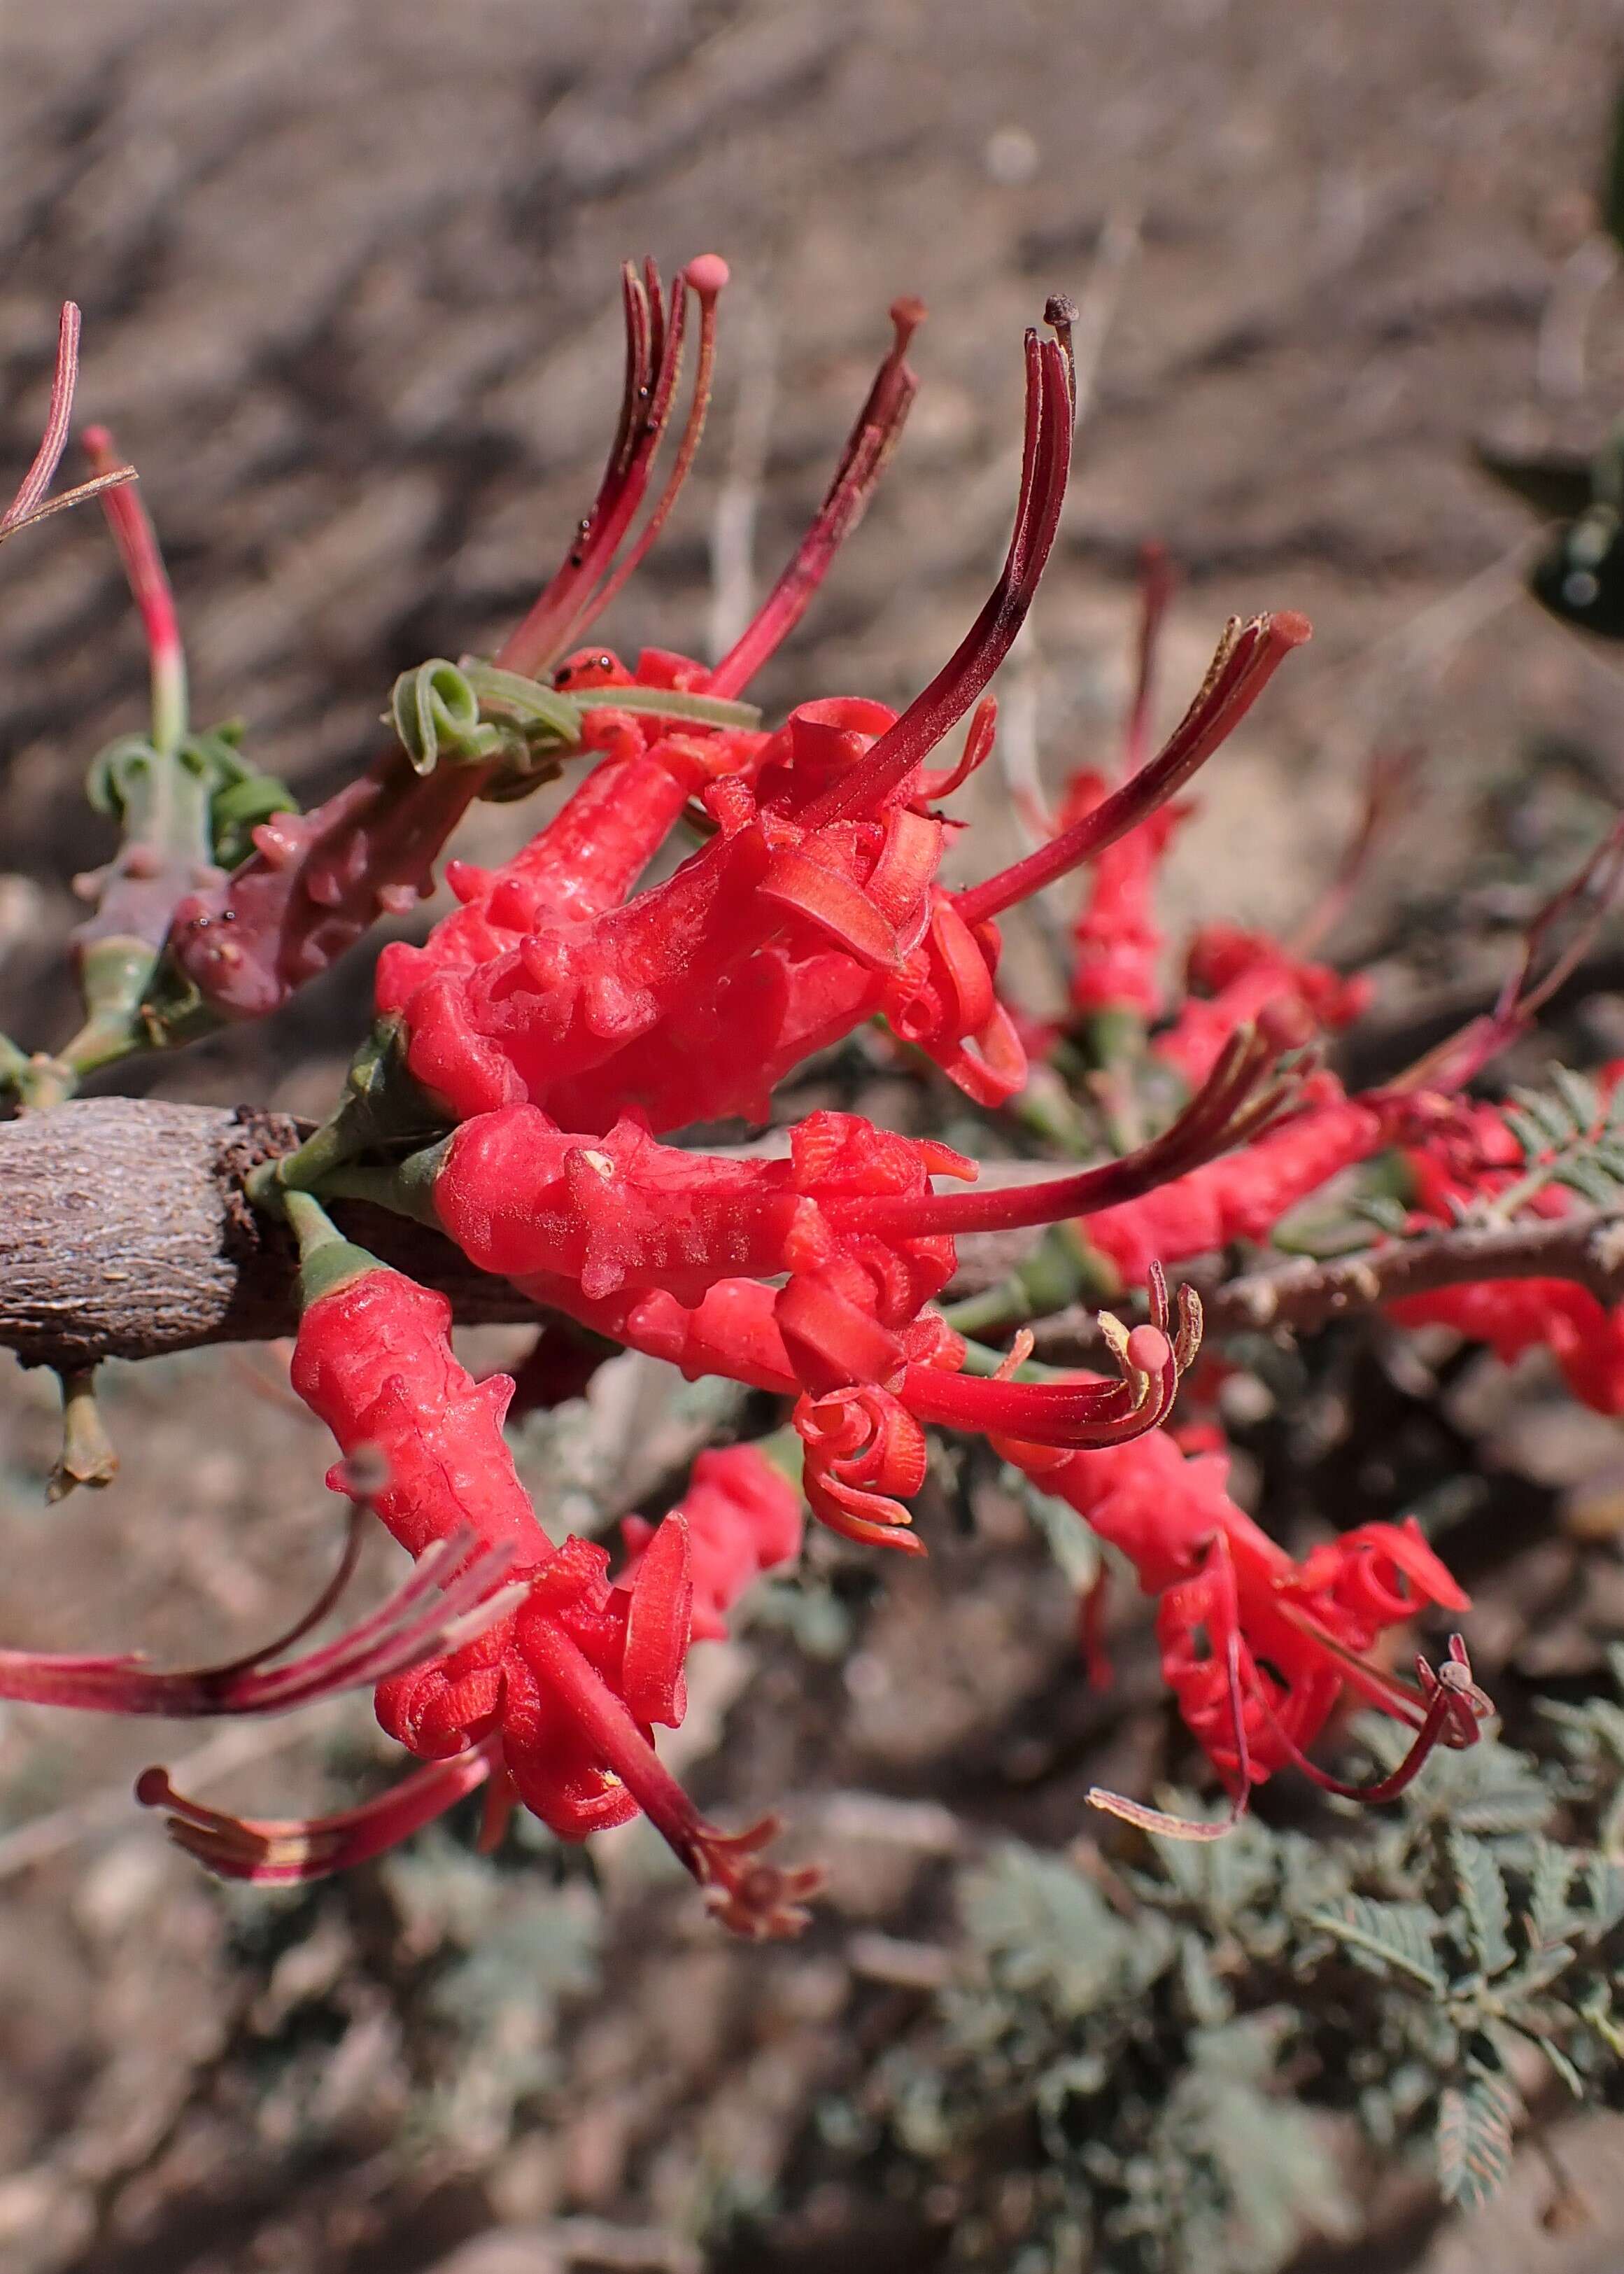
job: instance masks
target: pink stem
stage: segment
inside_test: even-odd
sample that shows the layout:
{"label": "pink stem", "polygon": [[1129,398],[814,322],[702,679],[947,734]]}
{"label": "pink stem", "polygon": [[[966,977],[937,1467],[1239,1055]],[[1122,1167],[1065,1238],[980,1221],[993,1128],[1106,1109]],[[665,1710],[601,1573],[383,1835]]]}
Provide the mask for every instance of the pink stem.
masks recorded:
{"label": "pink stem", "polygon": [[298,1884],[350,1868],[387,1850],[447,1811],[500,1766],[500,1739],[492,1737],[447,1760],[431,1763],[360,1807],[326,1818],[260,1820],[237,1818],[191,1801],[176,1793],[164,1769],[156,1766],[143,1772],[134,1788],[139,1804],[166,1810],[169,1837],[213,1872],[222,1878],[261,1884]]}
{"label": "pink stem", "polygon": [[904,298],[894,303],[890,312],[895,333],[894,343],[874,380],[816,516],[763,606],[705,681],[705,691],[727,697],[741,692],[794,628],[823,582],[837,552],[859,523],[902,430],[917,391],[918,380],[903,358],[913,334],[925,317],[924,305],[916,299]]}
{"label": "pink stem", "polygon": [[0,536],[22,524],[38,508],[59,464],[66,443],[77,377],[81,312],[75,303],[66,300],[62,307],[51,395],[46,425],[34,457],[12,501],[0,517]]}
{"label": "pink stem", "polygon": [[1064,360],[1059,346],[1030,332],[1026,340],[1026,382],[1023,471],[1015,526],[1001,577],[970,631],[935,679],[855,765],[795,816],[803,826],[814,827],[876,811],[897,793],[914,770],[978,698],[1008,652],[1029,610],[1058,524],[1070,465],[1071,426]]}
{"label": "pink stem", "polygon": [[956,907],[966,924],[988,921],[1030,896],[1124,834],[1175,794],[1244,718],[1287,654],[1311,636],[1308,621],[1296,612],[1282,612],[1229,627],[1202,689],[1160,754],[1069,829],[1011,867],[957,896]]}
{"label": "pink stem", "polygon": [[[102,506],[142,620],[149,659],[154,746],[163,753],[174,753],[187,728],[186,666],[173,595],[150,518],[134,487],[116,487],[102,493]],[[99,477],[113,471],[119,463],[109,431],[102,425],[86,427],[80,440]]]}

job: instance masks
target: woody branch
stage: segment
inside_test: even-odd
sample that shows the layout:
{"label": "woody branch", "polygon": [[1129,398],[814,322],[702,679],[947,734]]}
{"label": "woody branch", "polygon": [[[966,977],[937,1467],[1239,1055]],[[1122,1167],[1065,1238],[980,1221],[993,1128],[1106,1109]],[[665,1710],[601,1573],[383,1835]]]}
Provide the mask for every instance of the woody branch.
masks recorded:
{"label": "woody branch", "polygon": [[[235,1112],[152,1100],[115,1097],[78,1101],[0,1125],[0,1342],[28,1363],[79,1370],[109,1357],[145,1358],[222,1342],[263,1340],[294,1331],[296,1256],[290,1239],[244,1204],[242,1182],[252,1166],[293,1149],[305,1132],[293,1118],[247,1108]],[[1464,1225],[1327,1262],[1303,1259],[1221,1282],[1201,1272],[1209,1328],[1307,1330],[1404,1297],[1479,1279],[1552,1277],[1579,1283],[1605,1304],[1624,1300],[1624,1217],[1597,1212],[1500,1225]],[[339,1203],[334,1213],[385,1261],[447,1295],[462,1323],[523,1322],[540,1314],[514,1287],[477,1269],[438,1233],[363,1203]],[[1036,1244],[1035,1231],[968,1238],[952,1296],[992,1284]],[[1096,1360],[1101,1346],[1092,1312],[1071,1305],[1037,1324],[1041,1354],[1053,1360]],[[987,1162],[981,1175],[989,1186],[1026,1164]]]}
{"label": "woody branch", "polygon": [[[1408,1297],[1473,1282],[1538,1278],[1567,1280],[1584,1287],[1605,1306],[1624,1300],[1624,1215],[1588,1210],[1557,1219],[1541,1218],[1501,1224],[1466,1224],[1329,1261],[1304,1258],[1220,1281],[1198,1270],[1185,1275],[1200,1287],[1208,1333],[1243,1330],[1312,1332],[1335,1320],[1351,1317]],[[1071,1304],[1035,1326],[1036,1348],[1047,1360],[1062,1363],[1095,1359],[1101,1347],[1092,1313]]]}

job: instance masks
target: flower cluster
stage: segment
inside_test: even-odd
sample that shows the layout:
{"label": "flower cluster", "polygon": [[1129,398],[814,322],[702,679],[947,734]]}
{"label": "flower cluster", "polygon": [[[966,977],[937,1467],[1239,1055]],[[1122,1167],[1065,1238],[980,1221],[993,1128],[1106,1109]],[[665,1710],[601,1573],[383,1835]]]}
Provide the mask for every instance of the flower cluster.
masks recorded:
{"label": "flower cluster", "polygon": [[[658,1760],[652,1731],[681,1721],[690,1645],[718,1636],[751,1581],[800,1555],[804,1510],[846,1540],[922,1554],[910,1515],[935,1427],[983,1437],[1126,1556],[1153,1596],[1169,1686],[1239,1808],[1260,1779],[1305,1757],[1342,1695],[1353,1694],[1414,1728],[1406,1764],[1366,1797],[1395,1792],[1436,1743],[1470,1743],[1485,1707],[1457,1643],[1409,1688],[1379,1660],[1383,1638],[1427,1608],[1458,1612],[1465,1599],[1412,1525],[1367,1524],[1295,1561],[1230,1500],[1218,1453],[1186,1457],[1165,1427],[1200,1343],[1200,1306],[1188,1286],[1170,1299],[1163,1267],[1269,1235],[1298,1201],[1384,1149],[1462,1144],[1460,1089],[1538,1003],[1529,982],[1447,1054],[1379,1092],[1350,1096],[1314,1053],[1365,1008],[1369,986],[1313,959],[1315,945],[1209,924],[1187,947],[1182,992],[1169,991],[1154,891],[1191,779],[1237,727],[1309,627],[1290,613],[1229,623],[1203,685],[1160,748],[1147,727],[1166,564],[1148,562],[1139,670],[1120,775],[1085,771],[1024,859],[965,887],[943,882],[951,800],[995,749],[994,678],[1034,601],[1065,498],[1076,400],[1065,303],[1025,338],[1025,444],[1012,534],[998,579],[956,651],[900,712],[860,695],[816,698],[771,727],[745,697],[854,528],[909,412],[916,302],[892,308],[893,336],[808,532],[733,650],[712,666],[654,649],[628,664],[590,636],[671,513],[703,429],[726,266],[705,255],[675,281],[625,271],[625,392],[602,483],[555,576],[493,658],[432,659],[395,686],[395,748],[310,815],[221,757],[192,817],[196,859],[164,869],[163,924],[145,911],[140,967],[99,1033],[103,1058],[274,1009],[384,915],[410,908],[467,806],[586,767],[553,817],[502,867],[445,866],[456,906],[422,940],[392,942],[377,961],[373,1025],[338,1111],[304,1147],[255,1173],[250,1196],[298,1235],[303,1304],[292,1384],[340,1448],[328,1481],[415,1558],[413,1576],[381,1611],[335,1643],[287,1659],[348,1572],[290,1636],[237,1665],[160,1675],[127,1661],[0,1654],[0,1694],[131,1713],[266,1713],[344,1684],[374,1685],[381,1723],[422,1765],[392,1792],[339,1818],[265,1823],[220,1815],[144,1778],[182,1844],[228,1876],[299,1879],[375,1853],[483,1784],[490,1839],[520,1803],[567,1839],[645,1814],[739,1931],[793,1931],[818,1874],[767,1860],[772,1819],[731,1835],[704,1820]],[[533,1403],[576,1393],[603,1351],[624,1347],[784,1398],[801,1456],[801,1492],[748,1445],[701,1455],[686,1496],[656,1525],[628,1517],[618,1576],[603,1546],[544,1533],[501,1436],[513,1382],[471,1380],[451,1351],[449,1304],[341,1237],[326,1209],[358,1196],[429,1222],[546,1317],[524,1384]],[[816,1111],[790,1127],[784,1155],[704,1153],[679,1133],[734,1115],[762,1121],[783,1078],[869,1020],[989,1113],[1023,1091],[1030,1043],[1111,1081],[1124,1057],[1177,1101],[1109,1160],[983,1189],[974,1162],[846,1112]],[[1135,1324],[1101,1315],[1112,1374],[1061,1373],[973,1344],[942,1306],[963,1235],[1056,1226],[1090,1288],[1142,1299]],[[999,994],[1000,918],[1079,870],[1065,1028],[1043,1030]],[[114,516],[154,654],[154,763],[191,764],[177,631],[150,531],[121,503]],[[651,486],[695,335],[697,370],[665,486]],[[699,842],[660,882],[643,877],[680,829]],[[227,873],[224,798],[250,847]],[[1167,1826],[1139,1803],[1097,1795],[1121,1815]]]}

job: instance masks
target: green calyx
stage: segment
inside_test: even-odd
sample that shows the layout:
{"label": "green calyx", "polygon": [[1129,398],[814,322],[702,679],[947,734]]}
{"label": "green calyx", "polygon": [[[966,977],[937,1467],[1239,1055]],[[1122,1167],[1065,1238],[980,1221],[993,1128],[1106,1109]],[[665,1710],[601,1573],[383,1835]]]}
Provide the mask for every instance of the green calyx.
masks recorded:
{"label": "green calyx", "polygon": [[464,657],[457,662],[434,658],[396,679],[388,715],[415,771],[426,775],[442,763],[489,769],[496,777],[482,795],[498,801],[522,794],[556,774],[563,759],[581,745],[586,715],[605,708],[718,728],[755,728],[762,715],[755,706],[698,694],[637,686],[597,688],[575,696],[475,658]]}
{"label": "green calyx", "polygon": [[[446,1127],[444,1113],[438,1114],[406,1068],[401,1043],[402,1021],[392,1018],[379,1021],[350,1065],[343,1096],[332,1116],[293,1152],[255,1168],[246,1181],[247,1196],[256,1204],[276,1209],[282,1194],[292,1189],[338,1191],[334,1176],[371,1153],[399,1154]],[[387,1177],[395,1171],[369,1170],[360,1173]]]}
{"label": "green calyx", "polygon": [[434,1202],[434,1186],[453,1140],[448,1136],[387,1167],[349,1163],[337,1168],[321,1179],[322,1190],[328,1197],[363,1199],[436,1229],[442,1229]]}
{"label": "green calyx", "polygon": [[300,1254],[299,1284],[301,1311],[307,1311],[316,1302],[367,1274],[389,1269],[370,1252],[346,1239],[334,1224],[320,1203],[311,1193],[293,1189],[282,1194],[282,1205],[298,1240]]}

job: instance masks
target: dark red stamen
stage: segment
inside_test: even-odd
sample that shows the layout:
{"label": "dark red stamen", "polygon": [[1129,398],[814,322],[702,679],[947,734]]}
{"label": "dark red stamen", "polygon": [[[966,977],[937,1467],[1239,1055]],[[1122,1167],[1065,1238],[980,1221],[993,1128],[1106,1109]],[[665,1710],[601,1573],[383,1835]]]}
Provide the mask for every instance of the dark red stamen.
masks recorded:
{"label": "dark red stamen", "polygon": [[669,320],[664,309],[658,271],[650,261],[642,280],[628,263],[622,273],[627,342],[626,375],[619,423],[597,498],[562,565],[537,602],[493,658],[499,667],[537,676],[580,635],[596,612],[591,593],[598,580],[610,566],[644,493],[654,457],[668,422],[680,366],[686,305],[682,279],[673,286]]}
{"label": "dark red stamen", "polygon": [[1022,477],[1014,531],[998,582],[970,630],[942,670],[854,767],[800,811],[796,818],[808,827],[876,811],[895,796],[933,749],[977,700],[1004,659],[1026,616],[1053,542],[1064,498],[1071,454],[1071,423],[1064,358],[1058,345],[1028,332],[1026,343],[1026,387]]}
{"label": "dark red stamen", "polygon": [[798,623],[825,576],[835,554],[859,523],[899,437],[917,391],[919,380],[905,361],[906,347],[927,312],[919,299],[902,298],[890,310],[895,337],[851,431],[837,469],[810,527],[760,610],[704,682],[706,692],[730,697],[743,689]]}
{"label": "dark red stamen", "polygon": [[1062,1221],[1138,1198],[1258,1134],[1289,1100],[1290,1086],[1285,1081],[1260,1087],[1275,1059],[1278,1043],[1257,1028],[1233,1035],[1213,1073],[1177,1121],[1137,1151],[1093,1168],[1030,1185],[949,1193],[830,1199],[823,1204],[829,1220],[844,1231],[910,1237],[1000,1231]]}
{"label": "dark red stamen", "polygon": [[996,916],[1062,876],[1138,825],[1180,789],[1247,713],[1286,655],[1310,637],[1308,620],[1294,611],[1241,621],[1231,620],[1200,691],[1160,753],[1076,824],[1019,862],[956,897],[964,921],[974,923]]}

